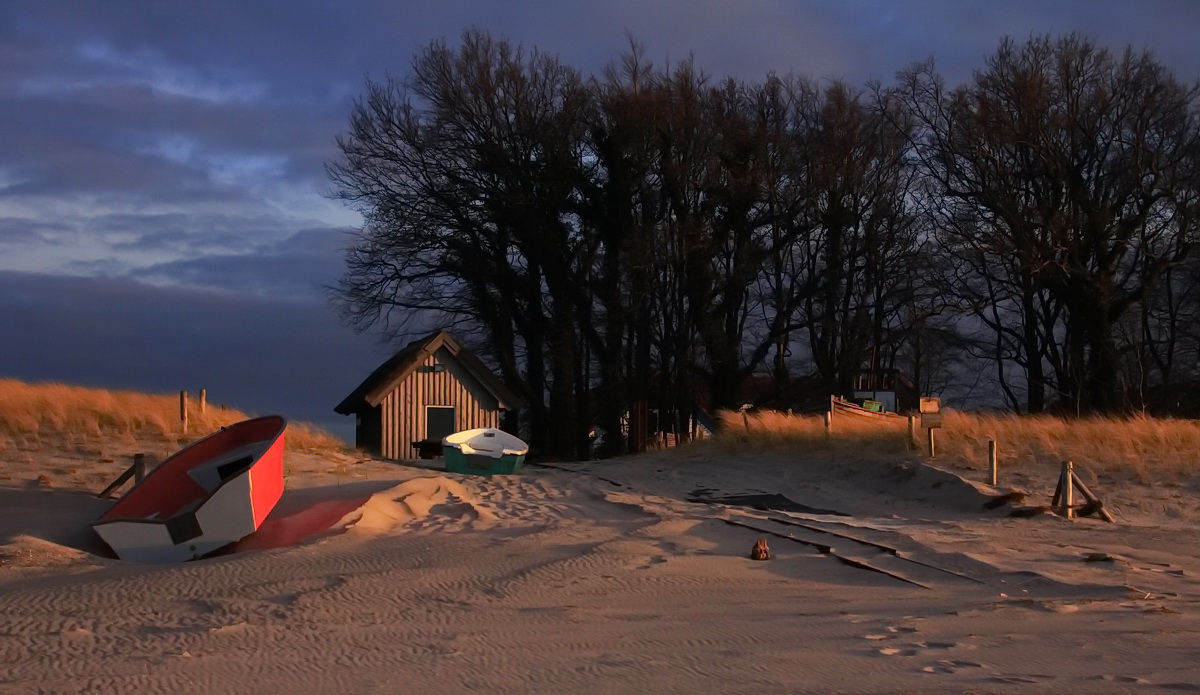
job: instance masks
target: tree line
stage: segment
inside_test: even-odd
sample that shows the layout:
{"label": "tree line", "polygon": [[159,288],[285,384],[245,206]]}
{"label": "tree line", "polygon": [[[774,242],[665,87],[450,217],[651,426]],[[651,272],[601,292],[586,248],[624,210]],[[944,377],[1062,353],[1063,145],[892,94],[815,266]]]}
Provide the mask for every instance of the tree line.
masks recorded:
{"label": "tree line", "polygon": [[402,335],[419,319],[471,333],[505,382],[524,398],[531,444],[550,454],[584,456],[591,425],[616,433],[631,402],[650,401],[682,420],[701,398],[715,408],[738,408],[739,388],[750,375],[768,375],[781,390],[796,377],[815,377],[832,392],[847,392],[858,374],[890,369],[911,375],[924,393],[937,392],[958,375],[981,376],[999,403],[1018,411],[1114,412],[1147,406],[1156,389],[1194,379],[1200,369],[1200,266],[1195,259],[1200,165],[1197,86],[1181,83],[1148,52],[1112,52],[1079,35],[1003,41],[966,83],[949,88],[930,60],[899,71],[894,84],[853,85],[772,73],[760,82],[712,78],[689,60],[655,67],[635,42],[598,76],[586,76],[553,56],[470,30],[456,47],[434,41],[416,55],[406,78],[367,82],[329,170],[337,195],[364,215],[335,295],[355,324]]}

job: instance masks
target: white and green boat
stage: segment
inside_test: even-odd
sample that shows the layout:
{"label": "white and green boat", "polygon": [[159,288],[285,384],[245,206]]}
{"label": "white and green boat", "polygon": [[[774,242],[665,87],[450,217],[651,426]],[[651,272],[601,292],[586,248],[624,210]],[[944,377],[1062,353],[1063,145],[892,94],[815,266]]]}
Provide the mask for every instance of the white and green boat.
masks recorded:
{"label": "white and green boat", "polygon": [[480,428],[455,433],[443,438],[443,451],[447,470],[456,473],[481,475],[510,474],[516,473],[521,467],[529,446],[517,437],[501,430],[492,428]]}

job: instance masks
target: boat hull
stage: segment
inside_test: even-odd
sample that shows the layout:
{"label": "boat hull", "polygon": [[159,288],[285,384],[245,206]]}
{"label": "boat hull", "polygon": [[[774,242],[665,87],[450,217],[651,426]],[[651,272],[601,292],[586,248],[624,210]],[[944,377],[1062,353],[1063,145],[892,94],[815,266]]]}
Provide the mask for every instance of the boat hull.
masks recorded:
{"label": "boat hull", "polygon": [[262,524],[283,493],[283,459],[285,420],[277,415],[238,422],[192,444],[169,457],[92,524],[94,529],[122,560],[150,563],[178,562],[198,558],[237,541],[255,531]]}
{"label": "boat hull", "polygon": [[447,470],[455,473],[477,475],[498,475],[513,474],[519,471],[523,464],[528,447],[523,441],[508,433],[492,428],[482,428],[453,434],[443,439],[443,453]]}
{"label": "boat hull", "polygon": [[525,455],[506,454],[498,458],[476,454],[465,454],[457,448],[445,448],[444,453],[447,471],[456,473],[479,475],[515,474],[520,470],[524,461]]}

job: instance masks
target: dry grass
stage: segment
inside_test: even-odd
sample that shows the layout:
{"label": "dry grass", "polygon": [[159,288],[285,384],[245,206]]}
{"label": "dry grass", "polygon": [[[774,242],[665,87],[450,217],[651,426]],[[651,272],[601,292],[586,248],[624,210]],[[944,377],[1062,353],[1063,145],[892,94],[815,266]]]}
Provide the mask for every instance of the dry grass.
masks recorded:
{"label": "dry grass", "polygon": [[998,441],[1001,470],[1045,469],[1056,470],[1061,461],[1070,460],[1097,473],[1127,473],[1144,483],[1174,478],[1195,472],[1196,451],[1200,451],[1200,422],[1175,419],[1159,419],[1146,417],[1066,419],[1052,416],[1027,416],[960,413],[951,411],[945,415],[944,428],[938,434],[938,456],[981,467],[987,460],[987,441]]}
{"label": "dry grass", "polygon": [[[193,399],[189,413],[188,433],[181,432],[178,395],[155,395],[129,391],[113,391],[52,383],[31,384],[13,379],[0,379],[0,451],[16,442],[49,440],[70,445],[85,444],[106,438],[131,439],[168,439],[182,443],[195,439],[221,427],[248,418],[246,414],[235,410],[209,406],[201,416]],[[345,445],[334,436],[304,423],[289,423],[286,442],[289,450],[341,450]]]}
{"label": "dry grass", "polygon": [[832,435],[826,435],[822,416],[792,415],[775,411],[764,410],[744,413],[725,411],[718,413],[721,426],[718,441],[733,439],[741,445],[750,444],[772,445],[781,444],[799,445],[816,450],[853,450],[877,452],[904,452],[909,450],[907,442],[907,426],[847,418],[838,418]]}
{"label": "dry grass", "polygon": [[[1200,421],[1140,417],[1067,419],[1050,416],[1025,416],[944,411],[943,428],[937,431],[937,462],[967,468],[986,470],[988,440],[998,441],[1001,471],[1056,472],[1061,461],[1070,460],[1098,474],[1124,474],[1147,484],[1194,474],[1200,445]],[[742,414],[734,412],[721,412],[722,439],[765,444],[799,444],[816,449],[836,448],[877,451],[899,451],[907,449],[907,426],[837,418],[832,435],[826,435],[821,416],[793,416],[771,411]]]}

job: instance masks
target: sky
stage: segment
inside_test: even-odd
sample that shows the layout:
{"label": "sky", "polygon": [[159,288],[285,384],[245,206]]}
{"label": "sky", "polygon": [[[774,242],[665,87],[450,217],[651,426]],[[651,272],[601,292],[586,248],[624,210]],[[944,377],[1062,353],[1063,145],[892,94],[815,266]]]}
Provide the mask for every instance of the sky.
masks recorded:
{"label": "sky", "polygon": [[1200,3],[1192,0],[677,0],[437,0],[213,0],[95,1],[14,0],[0,4],[0,377],[166,393],[206,388],[210,402],[313,422],[352,440],[353,424],[331,409],[399,345],[347,327],[323,288],[336,283],[344,269],[343,250],[361,219],[333,197],[324,165],[337,159],[335,138],[346,130],[353,100],[368,81],[405,76],[414,55],[432,40],[454,44],[469,27],[556,55],[586,74],[597,74],[635,38],[658,65],[689,57],[710,74],[758,81],[770,72],[790,72],[820,80],[890,81],[898,70],[930,56],[951,85],[968,79],[1006,34],[1020,40],[1034,35],[1078,32],[1111,49],[1148,49],[1184,83],[1200,79]]}

